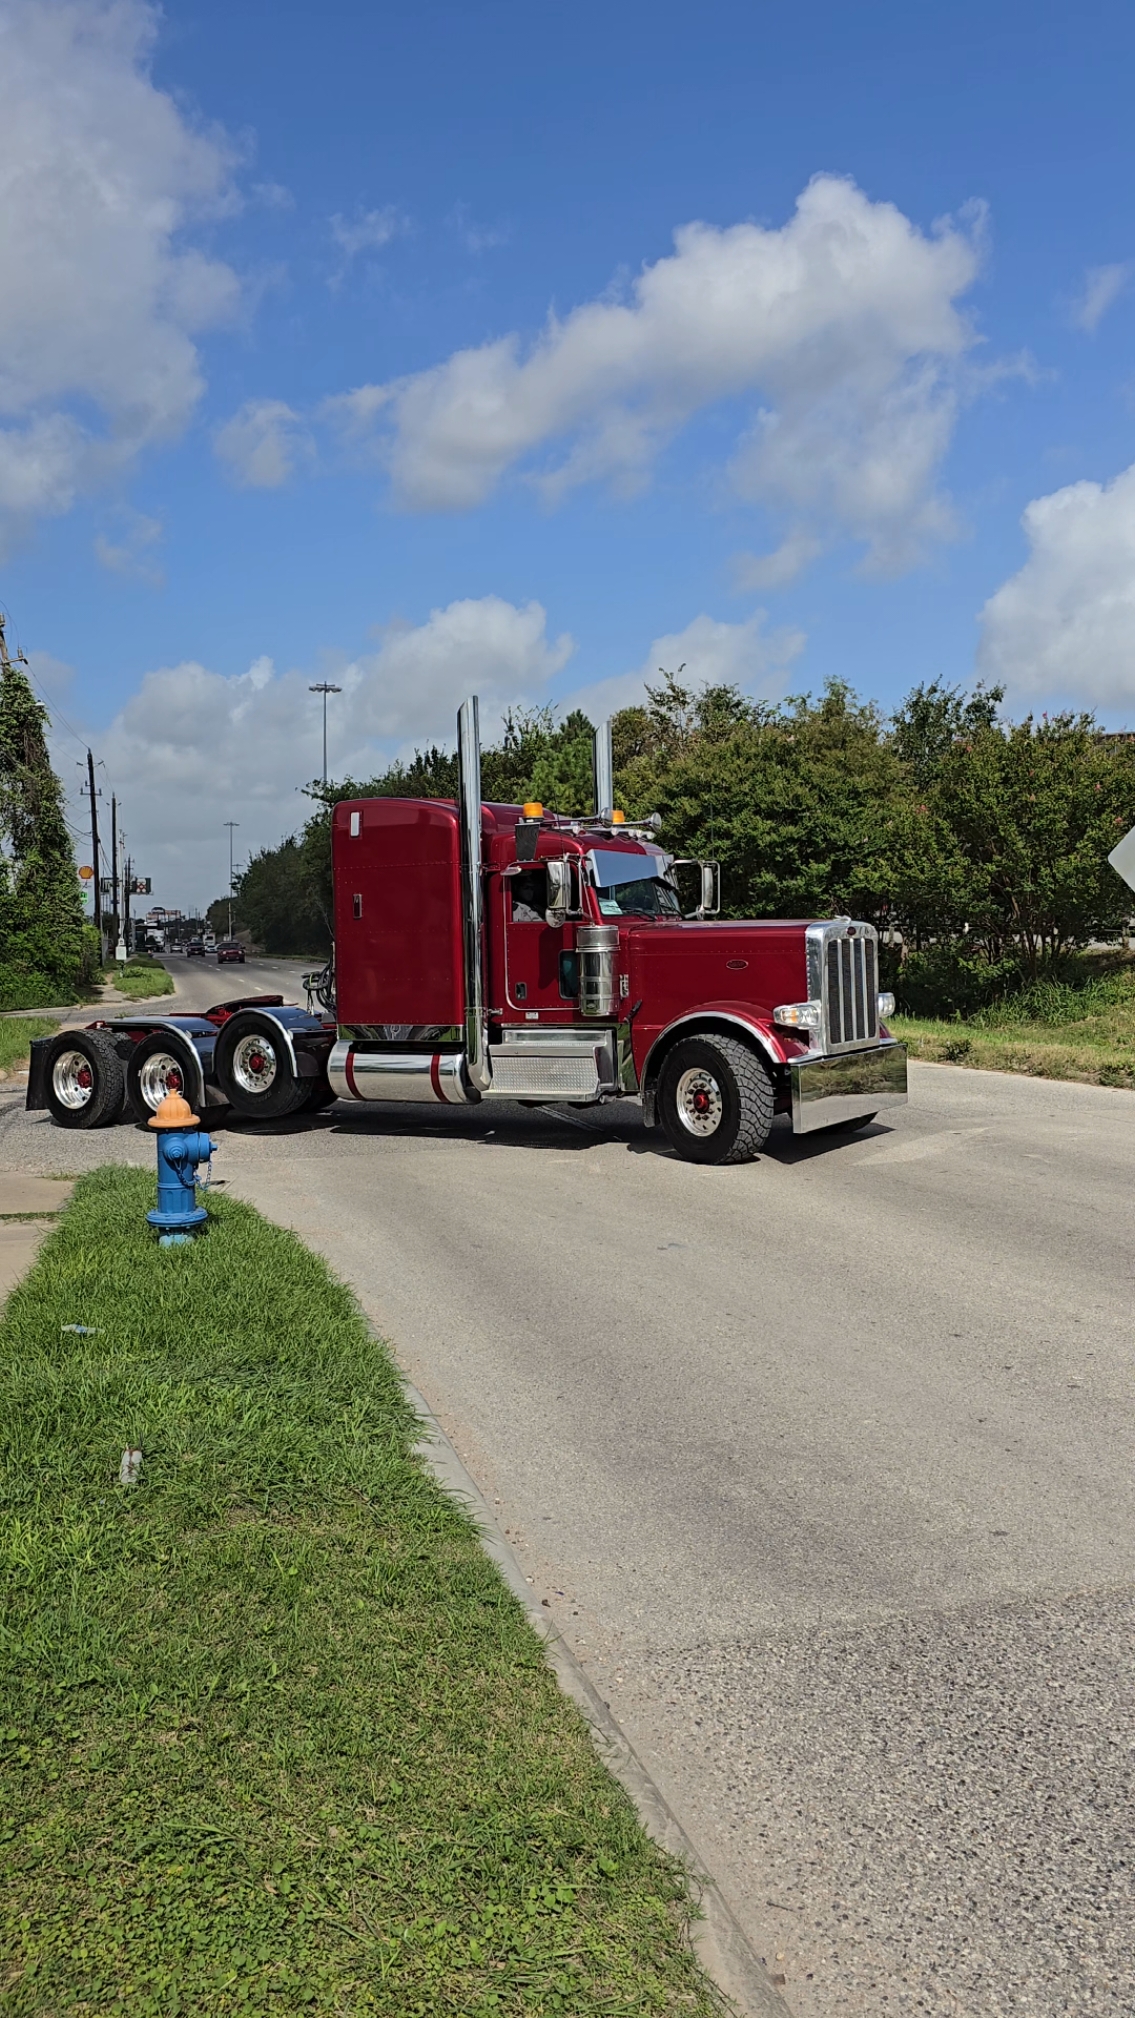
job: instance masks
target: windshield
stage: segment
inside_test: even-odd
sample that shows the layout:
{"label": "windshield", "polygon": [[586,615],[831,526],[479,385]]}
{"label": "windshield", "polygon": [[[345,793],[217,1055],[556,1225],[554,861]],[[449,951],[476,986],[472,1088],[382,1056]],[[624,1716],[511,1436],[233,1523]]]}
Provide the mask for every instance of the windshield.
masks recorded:
{"label": "windshield", "polygon": [[681,916],[678,895],[670,884],[658,878],[649,877],[600,887],[597,891],[599,912],[603,917],[624,916]]}

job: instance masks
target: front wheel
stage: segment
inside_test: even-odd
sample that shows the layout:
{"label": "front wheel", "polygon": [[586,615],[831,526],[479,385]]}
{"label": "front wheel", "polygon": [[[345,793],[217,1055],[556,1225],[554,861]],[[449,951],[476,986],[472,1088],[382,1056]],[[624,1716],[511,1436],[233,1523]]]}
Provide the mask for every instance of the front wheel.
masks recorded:
{"label": "front wheel", "polygon": [[311,1082],[296,1074],[281,1030],[267,1018],[258,1016],[237,1016],[224,1026],[218,1038],[214,1055],[215,1076],[224,1098],[238,1114],[257,1119],[278,1119],[295,1113],[309,1098]]}
{"label": "front wheel", "polygon": [[114,1123],[122,1110],[124,1098],[124,1070],[112,1038],[103,1031],[77,1030],[61,1034],[53,1043],[47,1060],[46,1097],[48,1109],[55,1124],[70,1129],[90,1129]]}
{"label": "front wheel", "polygon": [[769,1077],[757,1055],[739,1040],[715,1035],[689,1037],[677,1043],[664,1061],[658,1086],[657,1109],[665,1133],[680,1158],[702,1164],[738,1163],[753,1158],[767,1142],[774,1118],[774,1091]]}

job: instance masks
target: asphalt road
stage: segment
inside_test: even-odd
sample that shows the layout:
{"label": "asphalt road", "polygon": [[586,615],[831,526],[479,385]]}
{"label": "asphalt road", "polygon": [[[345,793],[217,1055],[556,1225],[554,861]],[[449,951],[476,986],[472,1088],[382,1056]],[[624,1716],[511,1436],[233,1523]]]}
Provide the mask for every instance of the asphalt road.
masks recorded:
{"label": "asphalt road", "polygon": [[[219,965],[214,955],[190,958],[175,954],[163,954],[160,958],[175,980],[175,996],[158,998],[153,1003],[112,1005],[112,1013],[131,1014],[139,1007],[202,1011],[221,1001],[255,993],[275,993],[302,1004],[304,1000],[300,979],[302,973],[320,965],[316,957],[307,960],[275,959],[259,956],[244,962]],[[89,1009],[75,1012],[74,1021],[89,1020],[93,1012]]]}
{"label": "asphalt road", "polygon": [[[224,1132],[215,1174],[322,1250],[357,1290],[499,1513],[531,1578],[692,1836],[799,2018],[851,2013],[1092,2014],[1129,2018],[1135,2009],[1135,1728],[1131,1678],[1135,1533],[1133,1321],[1135,1102],[1127,1093],[915,1066],[910,1107],[858,1139],[796,1141],[778,1127],[767,1155],[744,1169],[705,1171],[673,1160],[628,1106],[561,1118],[529,1109],[334,1109],[314,1119]],[[148,1164],[151,1146],[134,1129],[64,1136],[9,1101],[0,1106],[0,1167],[72,1171],[116,1155]]]}

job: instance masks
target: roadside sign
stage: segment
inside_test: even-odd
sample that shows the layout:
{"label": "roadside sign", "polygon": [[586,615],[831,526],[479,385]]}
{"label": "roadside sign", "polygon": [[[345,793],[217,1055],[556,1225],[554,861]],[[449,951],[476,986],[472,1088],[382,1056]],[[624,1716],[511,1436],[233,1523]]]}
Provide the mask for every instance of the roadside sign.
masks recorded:
{"label": "roadside sign", "polygon": [[79,878],[85,882],[90,881],[94,875],[94,869],[89,865],[81,865],[78,870]]}
{"label": "roadside sign", "polygon": [[1118,844],[1107,858],[1110,865],[1127,885],[1135,891],[1135,827]]}

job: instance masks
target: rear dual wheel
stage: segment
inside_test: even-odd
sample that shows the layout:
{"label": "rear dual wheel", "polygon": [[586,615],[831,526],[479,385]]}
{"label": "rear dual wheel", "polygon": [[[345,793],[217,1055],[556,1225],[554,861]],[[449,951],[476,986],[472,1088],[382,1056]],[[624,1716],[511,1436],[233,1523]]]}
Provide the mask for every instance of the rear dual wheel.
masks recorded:
{"label": "rear dual wheel", "polygon": [[214,1068],[221,1091],[235,1111],[247,1117],[264,1120],[284,1118],[311,1104],[316,1089],[322,1090],[326,1081],[302,1077],[297,1073],[280,1030],[267,1019],[256,1016],[236,1016],[221,1029],[214,1056]]}
{"label": "rear dual wheel", "polygon": [[78,1030],[61,1034],[54,1042],[48,1057],[46,1079],[46,1102],[54,1123],[68,1129],[90,1129],[115,1123],[123,1109],[125,1090],[124,1070],[113,1039],[106,1032]]}
{"label": "rear dual wheel", "polygon": [[164,1098],[171,1093],[181,1095],[192,1106],[198,1098],[198,1074],[195,1054],[191,1054],[188,1043],[183,1044],[166,1032],[156,1031],[133,1048],[126,1067],[126,1091],[129,1104],[138,1120],[145,1123],[154,1114]]}

